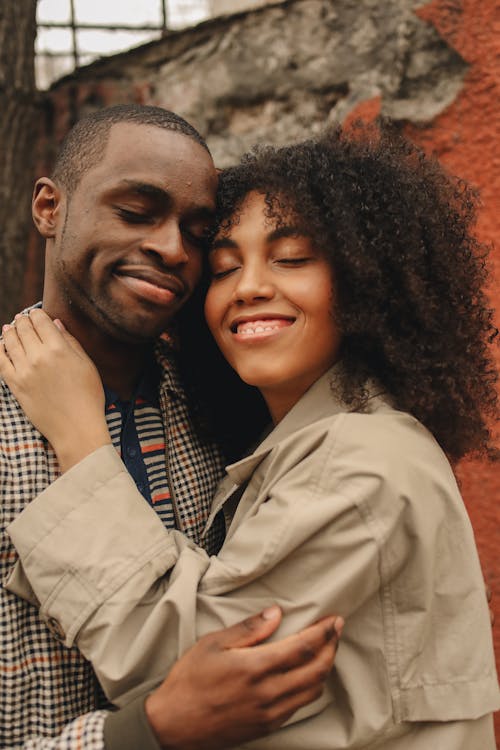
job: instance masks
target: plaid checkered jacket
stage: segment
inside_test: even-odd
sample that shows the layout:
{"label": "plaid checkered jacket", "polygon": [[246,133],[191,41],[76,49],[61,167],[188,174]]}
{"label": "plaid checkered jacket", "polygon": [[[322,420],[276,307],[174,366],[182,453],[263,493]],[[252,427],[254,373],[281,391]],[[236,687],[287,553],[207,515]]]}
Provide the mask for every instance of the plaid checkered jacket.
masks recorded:
{"label": "plaid checkered jacket", "polygon": [[[103,750],[103,728],[108,706],[91,668],[75,648],[67,649],[55,640],[40,617],[36,608],[0,587],[0,747],[4,749],[43,750]],[[206,520],[214,490],[222,471],[221,457],[216,448],[197,437],[191,422],[186,396],[179,382],[170,353],[161,342],[156,350],[162,373],[159,398],[166,431],[168,475],[176,504],[179,526],[191,538],[197,542]],[[27,419],[4,382],[0,380],[0,489],[2,526],[0,548],[0,574],[3,582],[16,559],[16,554],[4,529],[29,502],[55,480],[59,473],[55,455],[46,441]],[[212,535],[204,544],[211,552],[216,550],[221,540]]]}

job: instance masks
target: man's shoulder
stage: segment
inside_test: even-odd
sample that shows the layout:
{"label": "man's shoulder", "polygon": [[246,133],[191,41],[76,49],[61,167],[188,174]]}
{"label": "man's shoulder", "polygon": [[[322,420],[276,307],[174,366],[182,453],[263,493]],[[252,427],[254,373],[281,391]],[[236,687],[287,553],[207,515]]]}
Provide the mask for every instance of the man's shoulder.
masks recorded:
{"label": "man's shoulder", "polygon": [[183,400],[187,398],[186,390],[180,369],[178,355],[175,343],[172,339],[165,335],[160,337],[155,343],[154,351],[155,359],[159,367],[160,377],[159,385],[160,391],[165,390]]}
{"label": "man's shoulder", "polygon": [[42,439],[40,434],[29,420],[19,404],[4,381],[0,379],[0,448],[10,445],[26,446],[34,444],[41,444]]}

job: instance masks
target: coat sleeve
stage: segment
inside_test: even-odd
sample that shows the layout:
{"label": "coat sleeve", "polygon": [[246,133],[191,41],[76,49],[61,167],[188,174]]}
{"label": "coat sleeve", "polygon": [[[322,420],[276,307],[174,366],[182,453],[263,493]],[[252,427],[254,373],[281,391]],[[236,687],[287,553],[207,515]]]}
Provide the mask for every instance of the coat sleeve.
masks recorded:
{"label": "coat sleeve", "polygon": [[201,636],[220,627],[226,627],[276,601],[286,614],[278,637],[297,630],[324,614],[337,613],[347,617],[373,594],[404,560],[405,544],[391,545],[396,551],[389,566],[380,565],[379,541],[398,534],[397,511],[389,519],[360,508],[354,498],[388,494],[379,477],[360,477],[347,471],[345,476],[337,476],[329,458],[332,448],[327,444],[279,478],[226,542],[218,556],[211,558],[177,531],[167,533],[154,511],[144,502],[113,448],[102,447],[51,485],[7,528],[21,560],[6,586],[22,597],[32,587],[48,625],[69,646],[75,642],[92,664],[110,701],[120,706],[160,682],[177,658]]}

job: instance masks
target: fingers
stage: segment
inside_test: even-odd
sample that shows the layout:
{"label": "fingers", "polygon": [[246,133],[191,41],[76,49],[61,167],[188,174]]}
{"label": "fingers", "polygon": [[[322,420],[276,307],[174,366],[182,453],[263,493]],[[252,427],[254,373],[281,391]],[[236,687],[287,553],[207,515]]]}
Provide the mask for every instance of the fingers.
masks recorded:
{"label": "fingers", "polygon": [[211,640],[214,646],[223,649],[229,649],[251,647],[261,642],[266,639],[276,630],[280,623],[282,618],[282,614],[280,608],[275,605],[264,610],[260,613],[254,616],[248,618],[230,627],[211,634],[207,638]]}
{"label": "fingers", "polygon": [[3,340],[0,344],[0,377],[7,381],[11,378],[14,373],[14,368],[10,359],[9,358],[4,345]]}
{"label": "fingers", "polygon": [[12,328],[6,333],[12,334],[14,330],[25,352],[28,355],[38,350],[42,340],[37,331],[29,315],[20,314],[15,316],[15,323],[13,329]]}
{"label": "fingers", "polygon": [[59,320],[53,321],[42,309],[36,308],[25,314],[16,315],[14,325],[4,326],[2,331],[5,343],[5,349],[15,368],[19,369],[26,360],[32,363],[36,362],[36,357],[48,346],[48,351],[54,351],[62,345],[67,344],[77,353],[86,357],[84,350],[74,337],[70,334]]}
{"label": "fingers", "polygon": [[286,672],[307,663],[314,659],[327,643],[333,642],[335,647],[341,634],[344,622],[342,618],[337,616],[329,616],[324,618],[298,633],[289,636],[279,641],[259,646],[252,650],[252,658],[260,661],[256,663],[262,672]]}
{"label": "fingers", "polygon": [[322,695],[324,688],[324,681],[304,690],[293,695],[289,695],[269,705],[262,708],[263,713],[262,722],[266,734],[272,733],[281,727],[287,721],[292,717],[295,712],[304,706],[318,699]]}
{"label": "fingers", "polygon": [[30,311],[28,316],[16,316],[16,327],[19,327],[22,322],[22,318],[27,319],[40,340],[45,343],[56,343],[61,341],[61,331],[55,326],[53,321],[46,312],[39,308],[35,308]]}
{"label": "fingers", "polygon": [[[300,708],[318,699],[323,692],[327,678],[333,667],[339,639],[344,624],[342,618],[329,617],[285,640],[292,649],[291,659],[288,655],[281,664],[293,665],[279,672],[270,673],[260,685],[259,692],[264,721],[270,732],[275,731]],[[297,659],[306,659],[302,665],[293,666]],[[295,641],[301,641],[302,645],[297,652]],[[266,649],[267,645],[253,649],[253,652]],[[259,673],[256,677],[257,684],[262,678]],[[278,645],[269,643],[270,647]]]}
{"label": "fingers", "polygon": [[29,315],[21,314],[16,315],[14,324],[3,326],[2,332],[6,349],[15,366],[17,361],[21,363],[21,353],[31,355],[39,349],[41,343],[51,338],[54,334],[60,336],[49,317],[40,309],[31,310]]}
{"label": "fingers", "polygon": [[279,703],[283,703],[283,710],[287,710],[286,706],[291,705],[291,701],[295,696],[313,693],[315,698],[321,694],[325,682],[333,667],[337,648],[337,640],[334,639],[322,647],[313,658],[303,665],[284,672],[271,674],[267,679],[266,689],[268,693],[265,703],[269,706]]}
{"label": "fingers", "polygon": [[48,343],[52,342],[55,343],[63,341],[67,344],[78,354],[86,358],[88,357],[85,351],[78,341],[66,328],[61,320],[58,319],[52,320],[42,309],[36,308],[30,311],[29,316],[41,340]]}
{"label": "fingers", "polygon": [[14,371],[19,370],[26,358],[25,351],[18,335],[17,328],[12,325],[4,325],[2,329],[3,343],[5,351],[12,365]]}
{"label": "fingers", "polygon": [[68,331],[60,319],[55,319],[53,322],[61,334],[63,338],[74,351],[81,356],[88,357],[87,353],[85,351],[77,339]]}

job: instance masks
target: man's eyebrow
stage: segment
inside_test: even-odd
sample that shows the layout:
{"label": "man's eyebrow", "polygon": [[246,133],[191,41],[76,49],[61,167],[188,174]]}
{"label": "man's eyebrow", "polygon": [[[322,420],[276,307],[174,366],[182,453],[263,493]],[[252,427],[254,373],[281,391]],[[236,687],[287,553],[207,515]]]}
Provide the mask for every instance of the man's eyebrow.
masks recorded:
{"label": "man's eyebrow", "polygon": [[122,190],[127,190],[142,196],[165,200],[169,198],[169,193],[164,189],[156,185],[133,180],[123,179],[116,187],[114,192],[118,192]]}
{"label": "man's eyebrow", "polygon": [[[123,190],[164,203],[171,199],[171,194],[165,189],[156,185],[133,180],[123,179],[112,192],[118,193]],[[194,216],[208,220],[212,220],[215,214],[215,206],[201,204],[203,205],[193,204],[190,213]]]}

